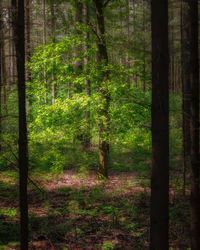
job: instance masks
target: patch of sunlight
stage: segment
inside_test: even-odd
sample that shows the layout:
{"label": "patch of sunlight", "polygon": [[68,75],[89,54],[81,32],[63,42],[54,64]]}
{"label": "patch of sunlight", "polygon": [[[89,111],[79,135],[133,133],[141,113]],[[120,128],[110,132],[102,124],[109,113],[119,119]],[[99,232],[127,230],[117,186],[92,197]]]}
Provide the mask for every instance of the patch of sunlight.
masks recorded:
{"label": "patch of sunlight", "polygon": [[17,209],[13,208],[0,208],[0,216],[6,216],[12,218],[16,217],[17,213]]}
{"label": "patch of sunlight", "polygon": [[0,177],[0,181],[6,184],[14,184],[17,176],[16,173],[17,172],[11,171],[3,171],[2,173],[1,171]]}

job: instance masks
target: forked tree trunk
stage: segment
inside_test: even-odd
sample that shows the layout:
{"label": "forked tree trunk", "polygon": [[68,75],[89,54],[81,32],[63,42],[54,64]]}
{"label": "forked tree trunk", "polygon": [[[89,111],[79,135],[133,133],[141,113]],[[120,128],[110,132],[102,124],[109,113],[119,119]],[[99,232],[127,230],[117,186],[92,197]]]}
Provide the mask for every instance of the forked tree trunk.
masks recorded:
{"label": "forked tree trunk", "polygon": [[150,223],[150,250],[169,250],[168,236],[169,218],[169,210],[168,206],[169,200],[169,83],[168,79],[169,71],[169,60],[168,37],[168,0],[151,0],[152,22],[152,166],[151,189],[151,210],[150,214],[151,218]]}

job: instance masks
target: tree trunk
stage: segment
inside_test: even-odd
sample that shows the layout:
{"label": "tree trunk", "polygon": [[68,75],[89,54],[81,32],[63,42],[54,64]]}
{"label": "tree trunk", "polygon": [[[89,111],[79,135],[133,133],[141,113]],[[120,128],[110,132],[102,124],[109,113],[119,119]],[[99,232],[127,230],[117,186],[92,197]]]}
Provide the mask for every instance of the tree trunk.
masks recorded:
{"label": "tree trunk", "polygon": [[[26,0],[25,3],[25,31],[26,29],[25,36],[25,52],[26,62],[27,64],[30,60],[31,56],[31,50],[30,33],[30,0]],[[27,68],[26,71],[26,80],[29,81],[31,80],[31,74],[29,70]]]}
{"label": "tree trunk", "polygon": [[[43,24],[43,32],[42,37],[43,45],[46,45],[47,36],[46,23],[46,0],[42,0],[42,9],[43,21],[42,26]],[[44,98],[45,104],[49,103],[48,102],[48,86],[46,72],[46,67],[44,62],[43,69],[43,76],[46,89],[45,95]]]}
{"label": "tree trunk", "polygon": [[182,0],[181,5],[181,52],[182,84],[182,117],[183,127],[182,125],[183,133],[183,184],[184,182],[183,189],[184,194],[185,192],[185,178],[187,165],[191,150],[191,144],[190,123],[190,115],[191,117],[190,111],[191,95],[190,97],[191,92],[190,71],[190,57],[188,53],[188,51],[190,44],[189,37],[190,39],[190,18],[187,3],[183,0]]}
{"label": "tree trunk", "polygon": [[2,73],[3,65],[2,67],[3,61],[3,34],[2,36],[3,32],[3,21],[2,16],[3,14],[1,10],[1,1],[0,4],[0,154],[2,150],[2,116],[1,118],[2,114],[2,93],[3,77],[3,71]]}
{"label": "tree trunk", "polygon": [[25,17],[24,15],[25,11],[24,0],[18,0],[18,5],[16,5],[16,0],[12,0],[13,7],[17,10],[17,25],[15,35],[16,39],[15,41],[17,60],[17,65],[18,87],[18,99],[19,121],[19,141],[18,139],[19,147],[19,157],[18,155],[19,160],[18,165],[19,163],[19,183],[20,207],[20,241],[22,250],[28,250],[28,204],[27,189],[28,167],[28,145],[27,132],[26,109],[26,102],[25,79]]}
{"label": "tree trunk", "polygon": [[199,179],[199,172],[200,168],[199,153],[199,65],[199,61],[198,53],[199,55],[198,46],[198,0],[187,0],[186,3],[188,7],[190,28],[189,37],[189,48],[188,53],[190,56],[190,68],[189,75],[190,73],[191,96],[191,166],[192,170],[191,183],[191,241],[191,250],[200,250],[200,202]]}
{"label": "tree trunk", "polygon": [[[78,25],[83,23],[83,3],[79,2],[81,1],[76,1],[75,8],[76,13],[75,16],[75,31],[78,36],[81,36],[82,34],[81,30],[80,32],[80,27],[78,27]],[[83,61],[80,59],[76,61],[75,66],[75,70],[78,72],[76,73],[81,73],[83,69]],[[80,51],[82,51],[82,49],[83,49],[81,45],[77,48],[77,50],[75,54],[75,55],[78,59],[80,55]],[[82,88],[78,89],[79,92],[83,91],[82,90]]]}
{"label": "tree trunk", "polygon": [[[16,81],[14,74],[15,76],[15,64],[14,47],[14,40],[13,42],[14,35],[13,24],[12,26],[13,19],[12,21],[13,15],[13,10],[12,7],[9,11],[9,72],[9,76],[8,74],[9,80],[7,82],[7,89],[5,84],[5,91],[7,92],[10,88],[13,83],[14,85],[15,79]],[[7,94],[6,92],[5,94]]]}
{"label": "tree trunk", "polygon": [[[129,71],[130,67],[130,55],[129,57],[130,49],[131,34],[130,27],[130,7],[129,0],[126,0],[126,9],[127,15],[126,19],[127,33],[127,44],[126,59],[126,66],[128,69]],[[127,85],[128,89],[130,89],[130,85],[131,79],[130,81],[130,76],[128,73],[127,80]]]}
{"label": "tree trunk", "polygon": [[146,92],[146,48],[145,29],[146,29],[145,26],[146,17],[145,14],[145,0],[143,0],[143,11],[142,9],[143,14],[142,23],[143,21],[142,29],[143,33],[143,37],[142,41],[143,45],[143,87],[142,87],[144,92]]}
{"label": "tree trunk", "polygon": [[[89,150],[91,145],[91,119],[90,106],[90,102],[89,104],[85,114],[86,118],[86,129],[84,137],[84,148],[87,150]],[[84,67],[85,73],[87,73],[89,60],[89,55],[87,54],[89,49],[89,43],[90,35],[89,31],[86,31],[85,38],[85,49],[86,55],[84,59]],[[88,26],[90,17],[89,14],[89,8],[87,3],[86,2],[83,6],[83,11],[84,15],[85,25]],[[91,81],[88,79],[86,79],[85,82],[85,88],[86,94],[89,98],[91,95]]]}
{"label": "tree trunk", "polygon": [[[98,173],[99,177],[108,177],[109,155],[109,136],[110,132],[109,129],[109,114],[110,98],[110,94],[108,89],[108,85],[109,73],[105,68],[108,64],[108,56],[106,42],[105,33],[104,10],[103,4],[101,0],[93,0],[96,12],[97,24],[97,33],[98,35],[97,40],[98,52],[97,59],[101,73],[101,80],[99,92],[101,97],[101,104],[99,110],[99,166]],[[102,67],[104,68],[103,71]]]}
{"label": "tree trunk", "polygon": [[[50,4],[51,21],[51,38],[53,43],[57,42],[56,41],[56,33],[55,35],[56,28],[56,24],[55,9],[55,5],[54,1],[51,1]],[[54,70],[53,69],[52,75],[51,92],[51,103],[54,104],[56,99],[56,88],[57,86],[55,76]]]}
{"label": "tree trunk", "polygon": [[150,250],[168,250],[169,248],[168,238],[169,218],[169,210],[168,206],[169,200],[169,83],[168,79],[169,71],[168,30],[168,0],[151,0],[152,22],[152,166],[151,189],[151,209],[150,216],[151,214],[150,229]]}
{"label": "tree trunk", "polygon": [[[170,89],[172,93],[175,93],[175,89],[174,76],[174,58],[175,60],[174,55],[174,26],[175,25],[171,24],[170,35],[171,35],[170,44]],[[174,11],[172,7],[171,12],[170,18],[173,22],[174,16]]]}

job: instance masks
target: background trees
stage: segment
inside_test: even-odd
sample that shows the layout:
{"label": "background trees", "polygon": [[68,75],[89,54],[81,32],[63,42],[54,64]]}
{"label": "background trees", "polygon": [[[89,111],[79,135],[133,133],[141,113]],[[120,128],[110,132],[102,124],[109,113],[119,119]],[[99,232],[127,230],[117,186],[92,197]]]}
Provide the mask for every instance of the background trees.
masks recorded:
{"label": "background trees", "polygon": [[[27,212],[27,196],[26,198],[28,160],[27,153],[27,133],[29,141],[29,177],[35,186],[30,185],[30,239],[52,239],[53,243],[63,242],[83,242],[93,235],[100,235],[97,247],[104,247],[105,228],[110,229],[106,234],[113,237],[110,243],[120,249],[136,246],[141,249],[149,246],[148,234],[149,195],[151,168],[151,152],[153,150],[151,216],[151,248],[168,248],[168,202],[170,215],[169,222],[169,246],[182,249],[189,248],[190,235],[188,235],[189,213],[188,191],[192,182],[192,241],[195,246],[198,233],[199,188],[198,171],[198,83],[197,2],[182,0],[170,1],[168,10],[169,20],[167,20],[167,1],[145,0],[120,0],[116,1],[80,0],[26,0],[24,6],[20,7],[21,1],[1,1],[0,24],[0,131],[1,142],[0,169],[0,188],[8,180],[16,181],[11,174],[20,160],[21,199],[22,209],[23,236],[27,239]],[[34,206],[39,206],[43,214],[41,221],[41,232],[37,231],[38,216],[33,215]],[[91,186],[97,182],[90,176],[99,172],[99,177],[111,177],[105,182],[98,182],[98,187]],[[70,188],[64,191],[59,186],[54,192],[50,189],[69,182],[72,182]],[[20,29],[16,29],[16,2],[20,15]],[[26,102],[24,80],[24,59],[26,63]],[[3,197],[0,190],[0,204],[7,204]],[[74,219],[77,215],[84,221],[80,224]],[[15,210],[17,195],[11,202]],[[35,189],[41,193],[41,184],[44,195],[38,195]],[[44,175],[48,179],[50,185],[46,186]],[[168,184],[169,162],[171,174]],[[69,224],[61,225],[63,219]],[[113,196],[108,194],[115,189]],[[151,42],[151,23],[153,40]],[[91,178],[89,185],[86,178]],[[168,198],[168,188],[171,192]],[[123,180],[120,185],[119,179]],[[55,237],[54,231],[58,232]]]}

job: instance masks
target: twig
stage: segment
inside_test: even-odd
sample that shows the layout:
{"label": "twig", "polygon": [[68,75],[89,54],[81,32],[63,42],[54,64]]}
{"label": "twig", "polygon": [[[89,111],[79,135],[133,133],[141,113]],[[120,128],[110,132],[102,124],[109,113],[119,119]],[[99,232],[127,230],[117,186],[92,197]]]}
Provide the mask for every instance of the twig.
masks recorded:
{"label": "twig", "polygon": [[89,25],[93,32],[95,34],[99,41],[101,41],[101,39],[93,24],[90,22],[89,21]]}
{"label": "twig", "polygon": [[[19,169],[17,165],[15,165],[17,164],[13,162],[9,159],[4,156],[2,156],[3,158],[12,164],[12,167],[11,164],[9,167],[16,171],[17,173],[19,170]],[[46,195],[46,192],[42,189],[28,176],[27,178],[30,183],[37,188],[40,192],[44,194],[45,193]]]}

